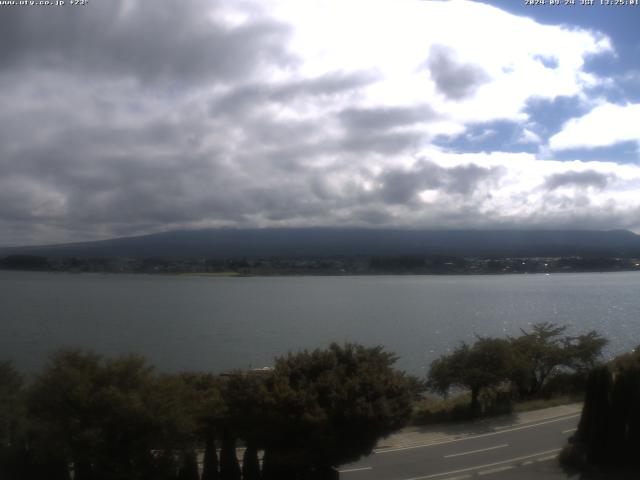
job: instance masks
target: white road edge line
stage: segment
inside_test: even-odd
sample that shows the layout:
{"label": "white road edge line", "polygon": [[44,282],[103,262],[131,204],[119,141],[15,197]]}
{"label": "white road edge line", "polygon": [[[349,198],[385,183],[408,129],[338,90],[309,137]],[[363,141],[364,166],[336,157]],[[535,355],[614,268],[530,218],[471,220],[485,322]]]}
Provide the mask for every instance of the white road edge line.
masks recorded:
{"label": "white road edge line", "polygon": [[[551,416],[537,420],[532,420],[528,422],[524,423],[536,423],[539,421],[544,421],[549,420],[571,416],[581,413],[582,409],[579,410],[579,411],[572,413],[569,412]],[[515,426],[518,424],[510,424],[512,425],[508,425],[495,427],[495,430],[498,431],[503,429],[507,429]]]}
{"label": "white road edge line", "polygon": [[348,473],[362,471],[372,470],[372,467],[370,466],[368,467],[353,468],[349,469],[339,470],[338,469],[339,473]]}
{"label": "white road edge line", "polygon": [[544,462],[555,459],[559,456],[556,454],[552,454],[554,455],[550,455],[538,458],[534,461],[539,462]]}
{"label": "white road edge line", "polygon": [[484,452],[501,448],[507,447],[510,445],[508,444],[502,444],[496,446],[480,449],[464,452],[446,455],[444,455],[444,458],[450,458],[477,453]]}
{"label": "white road edge line", "polygon": [[488,470],[479,471],[477,475],[481,476],[498,473],[504,471],[509,470],[515,468],[513,465],[508,465],[504,466],[498,467]]}
{"label": "white road edge line", "polygon": [[474,466],[447,472],[443,472],[424,476],[407,478],[402,480],[423,480],[466,472],[485,469],[488,468],[517,462],[531,458],[537,457],[559,452],[561,448],[545,451],[501,461],[483,465]]}
{"label": "white road edge line", "polygon": [[529,424],[508,429],[504,429],[499,431],[469,436],[460,438],[438,441],[432,443],[403,447],[374,450],[374,454],[380,454],[391,453],[399,451],[410,450],[419,448],[423,448],[440,445],[462,441],[492,436],[519,430],[530,428],[578,417],[582,414],[578,413],[566,417],[558,418],[534,424]]}
{"label": "white road edge line", "polygon": [[570,429],[569,429],[561,431],[562,434],[565,434],[570,433],[578,430],[576,429],[578,428],[572,428]]}

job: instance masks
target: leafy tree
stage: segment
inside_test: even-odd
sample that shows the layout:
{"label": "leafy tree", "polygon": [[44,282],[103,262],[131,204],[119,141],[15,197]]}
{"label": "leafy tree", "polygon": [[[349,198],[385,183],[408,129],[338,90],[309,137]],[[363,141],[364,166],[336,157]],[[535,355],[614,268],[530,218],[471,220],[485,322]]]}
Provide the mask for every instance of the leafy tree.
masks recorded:
{"label": "leafy tree", "polygon": [[607,344],[607,340],[594,331],[575,337],[561,335],[566,331],[567,326],[561,326],[548,322],[542,322],[532,326],[531,331],[522,330],[522,335],[510,339],[514,353],[512,378],[518,389],[519,394],[524,397],[536,396],[541,392],[547,381],[561,366],[573,369],[579,374],[584,375],[597,364],[603,348]]}
{"label": "leafy tree", "polygon": [[521,329],[522,334],[518,337],[510,338],[515,354],[514,366],[512,378],[516,385],[521,396],[535,396],[540,392],[545,382],[555,369],[568,361],[561,336],[567,328],[566,326],[559,326],[549,322],[543,322],[533,325],[530,332]]}
{"label": "leafy tree", "polygon": [[23,378],[16,370],[12,363],[8,362],[0,362],[0,448],[6,448],[14,445],[18,442],[24,416],[22,398]]}
{"label": "leafy tree", "polygon": [[570,453],[575,457],[585,457],[589,463],[604,466],[627,467],[631,466],[640,467],[638,453],[640,449],[640,350],[636,352],[620,356],[608,365],[597,366],[589,373],[583,411]]}
{"label": "leafy tree", "polygon": [[216,433],[221,431],[225,421],[228,417],[227,407],[222,395],[222,383],[219,377],[208,373],[186,372],[178,375],[189,393],[190,412],[195,423],[195,442],[199,445],[204,445],[205,449],[203,463],[202,480],[219,480],[219,465],[216,447]]}
{"label": "leafy tree", "polygon": [[314,470],[324,470],[352,461],[371,452],[378,440],[405,425],[411,414],[412,385],[405,374],[393,369],[396,357],[379,347],[369,348],[353,344],[333,344],[327,349],[301,352],[276,359],[274,372],[264,379],[263,412],[261,424],[270,434],[261,439],[265,454],[263,473],[265,479],[274,478],[277,473],[281,479],[292,478],[296,473]]}
{"label": "leafy tree", "polygon": [[471,411],[480,412],[479,396],[482,389],[493,387],[505,382],[509,378],[512,355],[509,342],[503,339],[489,338],[479,338],[472,346],[463,343],[448,355],[444,355],[432,362],[429,374],[428,385],[434,390],[446,395],[452,386],[468,388],[471,393]]}
{"label": "leafy tree", "polygon": [[632,352],[620,355],[613,359],[611,363],[613,368],[616,370],[623,371],[631,370],[640,369],[640,345],[638,345]]}
{"label": "leafy tree", "polygon": [[25,448],[26,441],[26,419],[24,407],[24,385],[23,378],[17,371],[11,362],[0,362],[0,478],[12,480],[23,478],[26,473],[24,469],[27,452]]}
{"label": "leafy tree", "polygon": [[585,376],[598,365],[603,348],[610,342],[593,330],[585,334],[574,337],[565,337],[562,341],[565,353],[566,365],[578,373]]}
{"label": "leafy tree", "polygon": [[192,427],[187,412],[182,409],[184,396],[179,383],[174,380],[157,377],[150,366],[141,357],[127,356],[114,359],[105,359],[95,353],[79,350],[66,350],[55,354],[35,382],[29,394],[29,407],[35,430],[35,444],[39,450],[82,466],[85,478],[117,480],[136,478],[152,470],[157,463],[150,452],[157,448],[172,449],[188,437],[187,431]]}
{"label": "leafy tree", "polygon": [[189,403],[189,409],[195,422],[195,429],[199,442],[204,443],[204,441],[218,430],[228,416],[227,407],[222,395],[223,383],[220,377],[209,373],[193,372],[184,372],[176,375],[188,393],[188,398],[184,399]]}
{"label": "leafy tree", "polygon": [[610,370],[605,366],[601,366],[590,373],[587,383],[587,388],[585,396],[585,402],[582,415],[578,427],[578,436],[586,442],[589,446],[587,454],[590,461],[600,463],[606,454],[609,423],[611,410],[610,405],[610,393],[612,385],[612,376]]}

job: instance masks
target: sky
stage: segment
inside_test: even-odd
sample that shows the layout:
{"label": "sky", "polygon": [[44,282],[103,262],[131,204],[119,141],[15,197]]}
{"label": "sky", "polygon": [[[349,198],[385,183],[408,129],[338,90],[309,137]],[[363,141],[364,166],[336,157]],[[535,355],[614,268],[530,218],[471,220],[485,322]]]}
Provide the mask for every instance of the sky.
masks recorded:
{"label": "sky", "polygon": [[85,6],[0,6],[0,222],[0,245],[23,245],[92,240],[188,228],[321,226],[482,229],[534,228],[627,229],[640,233],[640,31],[640,5],[560,4],[526,5],[524,1],[316,0],[182,0],[174,3],[151,0],[90,0]]}

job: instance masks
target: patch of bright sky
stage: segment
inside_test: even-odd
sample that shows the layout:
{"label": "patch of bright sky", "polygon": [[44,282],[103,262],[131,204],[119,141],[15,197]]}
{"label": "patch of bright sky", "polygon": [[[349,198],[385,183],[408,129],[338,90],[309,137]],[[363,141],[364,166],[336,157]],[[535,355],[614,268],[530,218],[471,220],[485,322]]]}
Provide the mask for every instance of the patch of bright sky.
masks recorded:
{"label": "patch of bright sky", "polygon": [[506,121],[495,121],[469,126],[464,134],[452,138],[444,136],[437,139],[435,143],[454,151],[465,152],[519,151],[533,153],[537,152],[540,139],[537,133],[531,129],[522,126],[517,123]]}
{"label": "patch of bright sky", "polygon": [[626,141],[611,146],[603,147],[598,147],[590,149],[570,149],[554,152],[552,156],[555,160],[567,161],[579,159],[582,161],[597,161],[625,163],[637,163],[640,156],[638,143],[634,141]]}
{"label": "patch of bright sky", "polygon": [[599,74],[626,74],[630,63],[635,62],[640,54],[640,37],[638,33],[638,25],[640,21],[640,5],[627,6],[611,5],[600,5],[600,0],[595,0],[594,5],[589,6],[581,4],[580,0],[576,0],[574,6],[564,0],[560,0],[560,5],[550,5],[548,0],[545,5],[524,5],[524,1],[502,0],[479,0],[480,2],[492,5],[517,15],[524,15],[544,24],[555,25],[563,24],[569,27],[578,27],[605,33],[612,41],[615,47],[615,55],[591,58],[586,68]]}
{"label": "patch of bright sky", "polygon": [[534,99],[530,100],[525,110],[536,123],[537,127],[537,133],[545,138],[560,130],[563,124],[567,119],[586,114],[590,110],[588,105],[576,96],[561,96],[552,101],[541,99]]}
{"label": "patch of bright sky", "polygon": [[[549,0],[545,6],[526,6],[524,2],[508,0],[480,0],[481,2],[496,6],[503,10],[519,15],[524,15],[533,19],[540,23],[556,25],[563,24],[569,27],[576,27],[604,33],[610,38],[614,47],[615,53],[608,55],[599,55],[588,58],[585,64],[585,70],[600,76],[612,77],[618,82],[624,83],[628,93],[629,101],[637,100],[640,95],[640,73],[638,69],[640,65],[640,35],[638,35],[638,26],[640,22],[640,5],[601,5],[600,0],[596,0],[592,6],[581,5],[580,0],[576,0],[575,5],[566,4],[565,0],[561,0],[559,5],[549,5]],[[631,70],[635,70],[635,82],[629,82],[629,75]]]}
{"label": "patch of bright sky", "polygon": [[[594,33],[596,37],[605,36],[610,39],[612,48],[607,52],[587,56],[582,70],[595,76],[599,81],[585,87],[579,95],[563,95],[552,98],[539,97],[529,101],[524,111],[529,115],[529,123],[523,134],[535,133],[545,143],[569,121],[585,115],[600,104],[607,103],[624,106],[640,102],[640,38],[637,27],[640,22],[640,6],[604,6],[597,0],[593,6],[581,5],[580,0],[576,0],[575,4],[561,0],[559,5],[550,5],[548,0],[545,5],[524,5],[524,2],[509,0],[481,0],[485,3],[519,16],[524,16],[546,25],[561,25],[570,30],[582,29]],[[498,147],[505,151],[532,151],[534,142],[524,143],[513,142],[515,123],[512,129],[504,125],[498,129],[490,122],[478,124],[453,140],[440,138],[439,144],[456,150],[481,151]],[[619,162],[639,161],[637,142],[617,139],[625,143],[585,149],[575,148],[569,151],[553,151],[541,145],[540,151],[548,159],[566,160],[580,158],[585,160],[602,159]],[[537,59],[550,71],[558,67],[558,61],[551,55],[538,55]],[[489,129],[497,132],[490,138],[484,138],[478,134]],[[543,38],[531,37],[530,41],[534,43],[543,42]],[[549,81],[557,83],[557,78]]]}

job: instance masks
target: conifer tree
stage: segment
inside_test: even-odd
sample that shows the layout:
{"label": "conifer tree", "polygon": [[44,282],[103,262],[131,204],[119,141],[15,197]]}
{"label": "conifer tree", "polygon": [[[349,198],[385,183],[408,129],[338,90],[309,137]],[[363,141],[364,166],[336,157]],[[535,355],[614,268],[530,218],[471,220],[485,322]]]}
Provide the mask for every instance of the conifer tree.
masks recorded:
{"label": "conifer tree", "polygon": [[608,428],[610,413],[610,396],[612,384],[612,377],[609,368],[604,365],[593,370],[589,375],[587,382],[587,388],[583,410],[578,429],[578,436],[587,446],[587,457],[590,462],[596,464],[606,463],[607,441],[609,437]]}
{"label": "conifer tree", "polygon": [[199,480],[198,466],[196,453],[192,450],[188,450],[183,452],[178,473],[178,480]]}
{"label": "conifer tree", "polygon": [[90,462],[84,459],[80,459],[74,463],[74,480],[93,480],[93,468]]}
{"label": "conifer tree", "polygon": [[206,438],[203,465],[202,480],[219,480],[218,461],[216,447],[215,436],[209,433]]}
{"label": "conifer tree", "polygon": [[164,450],[160,455],[156,463],[156,468],[154,473],[154,477],[158,480],[177,480],[177,473],[178,467],[176,461],[172,452],[168,450]]}
{"label": "conifer tree", "polygon": [[225,428],[223,432],[220,466],[220,480],[241,480],[241,472],[236,453],[236,440],[228,428]]}
{"label": "conifer tree", "polygon": [[260,480],[260,469],[258,457],[257,453],[257,449],[251,444],[249,444],[246,449],[244,453],[243,459],[242,476],[243,480]]}

